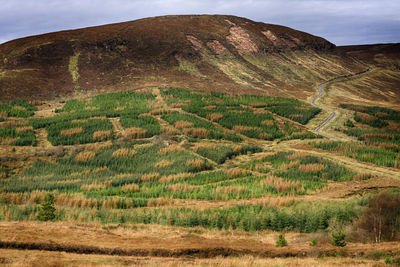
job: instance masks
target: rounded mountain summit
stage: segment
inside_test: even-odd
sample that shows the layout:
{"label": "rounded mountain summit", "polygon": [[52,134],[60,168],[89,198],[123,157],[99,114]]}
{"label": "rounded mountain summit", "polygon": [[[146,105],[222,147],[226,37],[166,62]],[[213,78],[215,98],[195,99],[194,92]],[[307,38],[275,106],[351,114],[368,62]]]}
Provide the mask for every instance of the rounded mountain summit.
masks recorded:
{"label": "rounded mountain summit", "polygon": [[130,90],[156,86],[170,86],[234,93],[247,93],[294,97],[305,100],[315,93],[315,86],[323,81],[337,76],[349,74],[365,69],[365,65],[338,51],[333,44],[322,38],[286,27],[258,22],[234,16],[216,15],[184,15],[157,17],[107,25],[52,33],[18,39],[0,45],[0,91],[1,99],[51,99],[79,94],[93,94],[104,92]]}

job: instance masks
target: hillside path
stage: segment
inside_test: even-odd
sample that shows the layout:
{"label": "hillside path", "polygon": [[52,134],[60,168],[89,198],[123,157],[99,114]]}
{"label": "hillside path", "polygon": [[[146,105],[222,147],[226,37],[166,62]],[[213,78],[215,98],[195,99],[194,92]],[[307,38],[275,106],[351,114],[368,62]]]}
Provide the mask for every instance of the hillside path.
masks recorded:
{"label": "hillside path", "polygon": [[[367,70],[353,74],[349,75],[340,76],[327,81],[323,83],[318,86],[318,95],[317,95],[312,99],[311,104],[319,108],[327,110],[326,109],[326,107],[320,104],[317,104],[317,102],[324,94],[323,90],[325,86],[332,83],[350,79],[366,74],[373,70],[373,67],[369,67]],[[314,130],[316,133],[326,137],[330,139],[336,140],[340,140],[338,138],[327,134],[322,132],[321,130],[326,126],[337,116],[336,110],[332,111],[329,117],[323,122]]]}

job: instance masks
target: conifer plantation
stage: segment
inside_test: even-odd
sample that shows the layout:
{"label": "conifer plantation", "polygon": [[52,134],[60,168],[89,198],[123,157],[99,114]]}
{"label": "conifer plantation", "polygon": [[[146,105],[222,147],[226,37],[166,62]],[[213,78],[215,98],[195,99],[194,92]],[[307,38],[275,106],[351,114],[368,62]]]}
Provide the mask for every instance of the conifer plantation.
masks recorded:
{"label": "conifer plantation", "polygon": [[396,266],[400,264],[400,112],[399,106],[400,56],[399,44],[338,47],[322,38],[281,26],[225,15],[189,15],[159,17],[30,37],[0,44],[0,266],[67,266],[308,266]]}

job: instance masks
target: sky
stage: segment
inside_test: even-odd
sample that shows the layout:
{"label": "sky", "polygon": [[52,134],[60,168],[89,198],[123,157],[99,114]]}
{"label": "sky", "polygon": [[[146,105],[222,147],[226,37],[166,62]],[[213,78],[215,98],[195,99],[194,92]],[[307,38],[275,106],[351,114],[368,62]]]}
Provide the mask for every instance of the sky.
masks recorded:
{"label": "sky", "polygon": [[57,31],[135,20],[141,18],[165,15],[194,14],[217,14],[234,15],[265,23],[279,24],[320,36],[337,45],[388,43],[400,42],[400,0],[248,0],[205,0],[201,1],[183,0],[0,0],[0,43],[22,37]]}

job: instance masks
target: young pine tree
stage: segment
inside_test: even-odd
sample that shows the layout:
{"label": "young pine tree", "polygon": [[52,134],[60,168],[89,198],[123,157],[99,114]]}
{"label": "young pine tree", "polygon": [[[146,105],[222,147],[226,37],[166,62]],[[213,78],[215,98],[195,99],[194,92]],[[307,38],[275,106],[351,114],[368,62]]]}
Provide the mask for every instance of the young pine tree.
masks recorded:
{"label": "young pine tree", "polygon": [[345,234],[343,232],[339,231],[340,232],[332,233],[332,245],[342,247],[346,246],[346,243],[344,239],[345,239]]}
{"label": "young pine tree", "polygon": [[55,220],[56,216],[55,211],[55,205],[54,207],[55,199],[53,194],[48,193],[45,197],[43,202],[41,206],[38,214],[37,219],[41,221],[51,221]]}
{"label": "young pine tree", "polygon": [[276,247],[282,247],[287,246],[287,242],[283,235],[284,234],[280,234],[277,241],[276,242]]}

